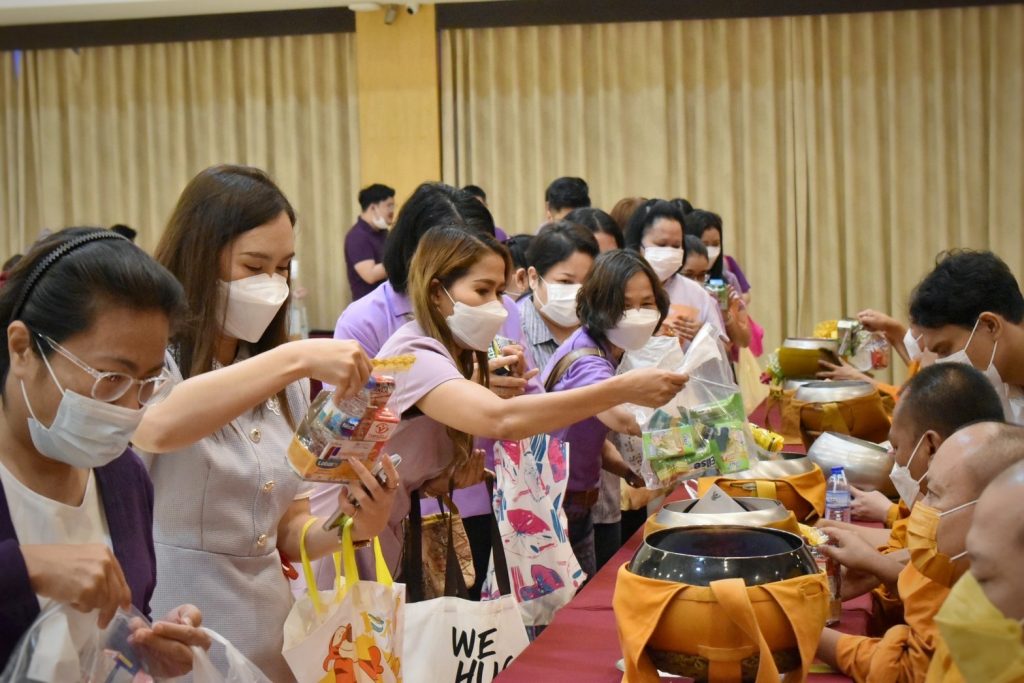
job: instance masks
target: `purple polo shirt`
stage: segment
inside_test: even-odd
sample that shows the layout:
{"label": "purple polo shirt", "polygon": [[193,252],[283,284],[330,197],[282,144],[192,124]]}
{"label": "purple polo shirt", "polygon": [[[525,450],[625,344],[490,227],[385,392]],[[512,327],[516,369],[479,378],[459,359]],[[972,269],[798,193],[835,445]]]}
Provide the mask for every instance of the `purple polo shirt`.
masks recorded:
{"label": "purple polo shirt", "polygon": [[508,234],[501,228],[496,226],[495,229],[495,236],[496,240],[504,244],[509,238]]}
{"label": "purple polo shirt", "polygon": [[[603,444],[610,429],[596,417],[590,417],[551,434],[569,443],[569,479],[567,489],[571,491],[584,491],[599,488],[601,479],[601,457]],[[589,334],[586,328],[580,328],[569,337],[552,356],[542,375],[541,381],[545,383],[559,361],[571,352],[582,348],[603,348],[605,356],[583,356],[572,363],[554,387],[554,392],[589,386],[615,376],[617,364],[611,357],[606,347],[601,347]]]}
{"label": "purple polo shirt", "polygon": [[[396,292],[389,280],[363,298],[350,304],[342,313],[337,322],[334,335],[334,339],[351,339],[357,341],[371,357],[376,356],[387,341],[398,329],[414,318],[411,303],[407,295]],[[488,513],[491,509],[490,498],[483,483],[473,487],[456,491],[454,498],[462,516],[467,517]],[[524,346],[526,362],[529,369],[536,368],[528,344],[524,343],[520,313],[513,299],[504,295],[503,303],[509,315],[498,334]],[[477,439],[474,446],[486,450],[485,465],[493,469],[493,439]],[[538,378],[534,378],[527,384],[527,393],[543,393],[543,386]],[[423,514],[429,514],[437,509],[433,501],[423,501]],[[314,496],[314,508],[321,497],[319,489]],[[324,505],[330,508],[331,500],[327,500]],[[332,507],[323,514],[328,514],[333,511]]]}
{"label": "purple polo shirt", "polygon": [[380,283],[368,283],[360,277],[355,268],[355,264],[369,259],[378,264],[382,261],[387,231],[376,229],[360,217],[346,235],[344,248],[348,279],[350,285],[353,301],[359,300],[378,287]]}

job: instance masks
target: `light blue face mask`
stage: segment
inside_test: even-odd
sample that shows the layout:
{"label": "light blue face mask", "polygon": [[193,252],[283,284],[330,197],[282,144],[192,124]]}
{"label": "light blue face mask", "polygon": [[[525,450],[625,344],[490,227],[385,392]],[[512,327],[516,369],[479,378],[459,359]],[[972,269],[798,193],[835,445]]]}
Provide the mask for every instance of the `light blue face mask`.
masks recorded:
{"label": "light blue face mask", "polygon": [[131,409],[85,396],[63,388],[57,379],[44,353],[42,357],[51,378],[62,394],[58,408],[52,424],[48,428],[39,422],[31,406],[24,383],[20,383],[23,396],[30,415],[27,419],[32,442],[38,452],[46,457],[77,468],[88,469],[101,467],[111,462],[125,452],[145,412],[145,408]]}

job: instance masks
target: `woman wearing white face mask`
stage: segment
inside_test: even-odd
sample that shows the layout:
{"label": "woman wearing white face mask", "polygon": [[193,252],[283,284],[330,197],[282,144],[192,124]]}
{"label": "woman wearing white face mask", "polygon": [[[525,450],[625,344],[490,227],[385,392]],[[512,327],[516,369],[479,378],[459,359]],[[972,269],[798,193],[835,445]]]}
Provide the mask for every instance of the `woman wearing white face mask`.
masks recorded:
{"label": "woman wearing white face mask", "polygon": [[683,235],[683,215],[674,205],[663,200],[648,200],[635,211],[625,231],[626,248],[640,252],[650,265],[668,296],[670,308],[661,333],[677,336],[682,340],[684,349],[704,324],[709,324],[717,330],[723,341],[727,340],[724,323],[718,303],[702,286],[680,275],[684,262]]}
{"label": "woman wearing white face mask", "polygon": [[[591,386],[613,377],[624,352],[642,348],[652,336],[666,315],[669,303],[654,271],[642,257],[628,250],[617,250],[600,255],[580,292],[578,310],[582,325],[553,355],[542,375],[546,388],[557,393]],[[596,565],[592,509],[598,498],[605,440],[610,430],[640,435],[636,421],[617,408],[577,422],[556,434],[571,445],[569,480],[564,505],[569,525],[568,534],[577,557],[586,573],[592,574]],[[617,474],[629,476],[629,469],[622,462]]]}
{"label": "woman wearing white face mask", "polygon": [[724,253],[723,242],[723,227],[722,218],[713,212],[701,209],[692,209],[685,214],[685,232],[698,238],[706,247],[710,264],[709,272],[711,278],[732,281],[745,304],[749,305],[751,300],[751,286],[737,261],[731,256]]}
{"label": "woman wearing white face mask", "polygon": [[[498,300],[512,266],[506,249],[489,236],[469,234],[459,229],[436,227],[422,237],[410,267],[408,290],[416,318],[399,329],[381,348],[381,356],[414,353],[418,358],[410,370],[396,375],[396,386],[390,405],[403,419],[389,445],[392,451],[403,455],[401,487],[405,493],[420,489],[427,481],[464,476],[479,479],[482,462],[470,456],[471,438],[518,439],[555,430],[627,401],[659,406],[685,383],[685,376],[658,370],[635,371],[582,389],[551,394],[529,395],[501,399],[486,388],[487,379],[474,376],[474,361],[482,367],[486,365],[486,349],[507,315]],[[398,496],[388,530],[380,536],[389,564],[396,566],[403,541],[402,521],[410,508],[407,495]]]}
{"label": "woman wearing white face mask", "polygon": [[[152,540],[152,485],[129,443],[145,409],[164,398],[172,382],[163,363],[170,325],[182,309],[182,290],[173,277],[129,241],[106,230],[67,229],[38,242],[13,271],[0,296],[0,318],[7,323],[7,339],[0,352],[3,412],[0,422],[0,594],[0,661],[6,661],[19,637],[49,603],[65,603],[83,612],[98,610],[100,627],[106,626],[118,608],[132,605],[148,616],[156,577]],[[209,646],[209,638],[197,629],[203,617],[194,606],[174,604],[156,614],[168,614],[165,620],[136,633],[136,641],[156,656],[157,676],[176,676],[191,670],[191,645]],[[38,671],[41,680],[52,680],[45,671]]]}
{"label": "woman wearing white face mask", "polygon": [[542,227],[533,240],[527,254],[528,269],[527,273],[531,294],[519,301],[524,335],[538,368],[543,368],[561,343],[580,326],[576,311],[578,293],[598,253],[598,245],[591,232],[581,226],[563,221]]}
{"label": "woman wearing white face mask", "polygon": [[[319,339],[287,342],[287,277],[294,250],[294,211],[282,193],[262,171],[246,167],[224,166],[204,170],[184,189],[156,252],[157,259],[182,281],[192,323],[173,336],[166,363],[179,383],[166,400],[147,413],[135,437],[155,484],[155,553],[162,578],[154,595],[154,605],[172,604],[186,594],[210,616],[208,621],[276,682],[292,680],[281,653],[283,624],[292,604],[291,590],[282,572],[282,557],[298,559],[301,530],[310,516],[308,495],[313,488],[294,475],[284,456],[294,428],[309,406],[309,376],[337,386],[339,397],[351,396],[365,384],[370,372],[369,360],[355,342]],[[383,528],[395,494],[361,470],[364,487],[349,494],[338,492],[338,506],[354,518],[354,539],[365,542]],[[338,535],[313,524],[306,542],[313,559],[340,549]],[[391,482],[399,477],[385,460]]]}

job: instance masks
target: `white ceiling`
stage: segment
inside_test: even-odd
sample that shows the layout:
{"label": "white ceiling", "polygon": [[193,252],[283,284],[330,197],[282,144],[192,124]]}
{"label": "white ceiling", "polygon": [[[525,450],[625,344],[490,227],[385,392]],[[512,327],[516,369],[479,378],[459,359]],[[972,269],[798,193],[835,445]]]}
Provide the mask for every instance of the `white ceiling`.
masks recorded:
{"label": "white ceiling", "polygon": [[[336,7],[349,5],[349,0],[101,0],[0,0],[0,25],[36,24],[147,18],[177,16]],[[431,4],[446,2],[464,2],[470,0],[432,0]],[[380,0],[381,5],[387,4],[387,0]]]}

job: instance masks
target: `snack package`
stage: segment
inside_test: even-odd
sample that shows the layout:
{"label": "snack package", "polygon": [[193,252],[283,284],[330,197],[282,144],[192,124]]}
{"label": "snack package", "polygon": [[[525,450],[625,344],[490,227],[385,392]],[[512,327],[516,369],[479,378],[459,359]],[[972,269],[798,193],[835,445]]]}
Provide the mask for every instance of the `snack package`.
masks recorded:
{"label": "snack package", "polygon": [[727,356],[711,327],[705,326],[698,332],[681,362],[660,347],[645,346],[642,351],[649,357],[657,351],[663,352],[660,361],[643,365],[623,360],[622,365],[628,368],[654,365],[690,374],[688,385],[667,405],[655,410],[637,406],[630,407],[642,431],[639,469],[634,462],[629,449],[619,448],[624,457],[644,479],[648,488],[660,488],[682,480],[695,478],[715,473],[730,474],[748,469],[752,453],[756,453],[756,445],[748,425],[739,388],[735,383]]}
{"label": "snack package", "polygon": [[[314,399],[306,415],[298,427],[289,446],[287,455],[290,466],[302,478],[309,481],[332,483],[358,481],[358,477],[349,462],[357,459],[371,472],[400,421],[400,417],[386,407],[395,387],[394,376],[374,373],[359,394],[335,404],[333,390],[325,389]],[[375,359],[375,368],[401,370],[409,367],[413,361],[402,357],[393,359]]]}

